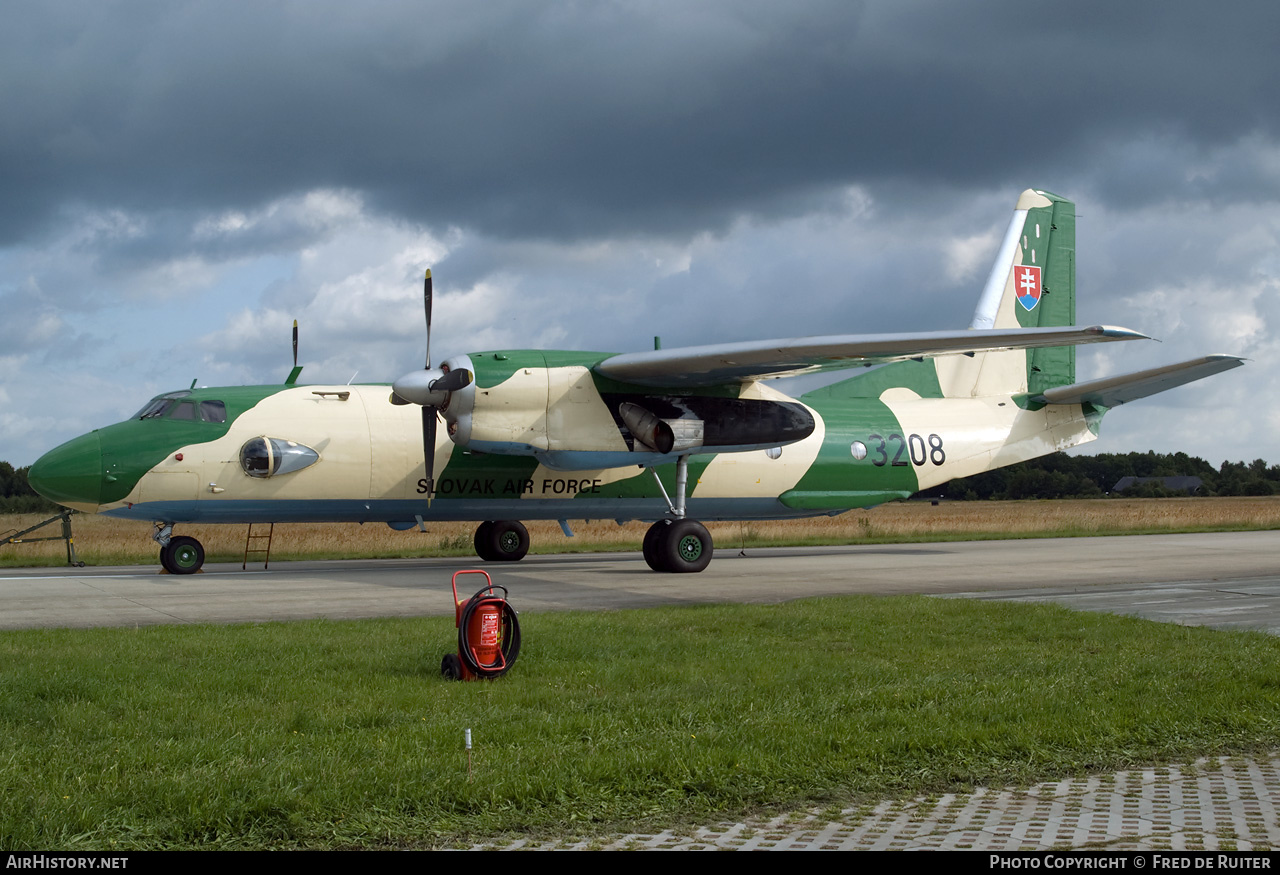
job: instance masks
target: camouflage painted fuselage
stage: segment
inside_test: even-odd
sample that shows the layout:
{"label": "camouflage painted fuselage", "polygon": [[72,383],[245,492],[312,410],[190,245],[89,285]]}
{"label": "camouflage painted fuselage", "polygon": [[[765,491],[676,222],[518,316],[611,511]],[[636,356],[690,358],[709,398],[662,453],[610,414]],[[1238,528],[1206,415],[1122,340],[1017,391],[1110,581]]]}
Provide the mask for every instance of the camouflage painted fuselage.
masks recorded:
{"label": "camouflage painted fuselage", "polygon": [[[224,423],[155,418],[125,421],[84,435],[46,454],[31,472],[44,494],[85,511],[164,522],[383,521],[403,528],[422,520],[548,519],[658,519],[668,507],[650,472],[633,464],[565,469],[557,452],[557,433],[612,460],[634,452],[603,399],[624,390],[655,396],[653,389],[617,386],[592,375],[590,367],[605,354],[508,351],[472,355],[478,394],[510,415],[508,441],[539,455],[480,452],[456,445],[442,428],[437,435],[434,496],[426,496],[419,408],[391,404],[388,386],[283,386],[193,390],[184,401],[220,400],[228,411]],[[948,360],[887,366],[897,384],[881,391],[876,371],[803,396],[799,401],[814,419],[810,435],[778,449],[696,454],[690,460],[688,510],[691,517],[706,520],[788,518],[873,506],[952,479],[1023,460],[1093,439],[1097,415],[1078,406],[1027,405],[1024,395],[945,398],[935,375]],[[263,478],[247,476],[240,459],[243,446],[261,436],[313,448],[320,460],[301,470]],[[759,382],[732,388],[737,397],[780,403],[792,400]],[[674,453],[669,464],[655,466],[670,494],[675,478]],[[1025,373],[1025,353],[1013,351],[1009,368]],[[498,426],[489,420],[484,434],[492,437]]]}

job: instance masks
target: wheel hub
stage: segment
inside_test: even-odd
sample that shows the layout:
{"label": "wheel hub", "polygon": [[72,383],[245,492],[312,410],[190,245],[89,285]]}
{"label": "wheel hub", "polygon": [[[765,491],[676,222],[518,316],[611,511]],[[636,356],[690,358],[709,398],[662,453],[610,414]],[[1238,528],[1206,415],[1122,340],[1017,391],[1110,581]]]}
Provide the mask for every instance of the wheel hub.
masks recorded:
{"label": "wheel hub", "polygon": [[691,534],[683,537],[679,542],[678,549],[681,556],[686,562],[694,562],[702,555],[702,543],[700,538],[695,535]]}

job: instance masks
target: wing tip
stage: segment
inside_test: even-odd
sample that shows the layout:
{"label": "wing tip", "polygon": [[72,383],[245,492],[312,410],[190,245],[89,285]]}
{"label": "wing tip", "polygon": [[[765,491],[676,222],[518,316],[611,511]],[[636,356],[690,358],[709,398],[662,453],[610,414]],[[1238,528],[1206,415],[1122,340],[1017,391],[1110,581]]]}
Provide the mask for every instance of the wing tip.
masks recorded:
{"label": "wing tip", "polygon": [[1106,325],[1094,325],[1085,330],[1089,333],[1094,334],[1112,339],[1123,340],[1153,339],[1152,337],[1137,331],[1123,327]]}

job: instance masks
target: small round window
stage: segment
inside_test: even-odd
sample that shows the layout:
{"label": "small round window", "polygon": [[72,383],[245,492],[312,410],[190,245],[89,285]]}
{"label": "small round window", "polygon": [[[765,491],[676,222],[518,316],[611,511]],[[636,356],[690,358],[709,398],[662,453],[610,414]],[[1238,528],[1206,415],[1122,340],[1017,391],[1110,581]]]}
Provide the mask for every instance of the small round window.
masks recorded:
{"label": "small round window", "polygon": [[867,454],[867,448],[865,444],[856,440],[851,443],[850,448],[851,454],[855,460],[863,460]]}
{"label": "small round window", "polygon": [[767,457],[774,460],[779,459],[782,454],[782,447],[774,447],[765,450]]}

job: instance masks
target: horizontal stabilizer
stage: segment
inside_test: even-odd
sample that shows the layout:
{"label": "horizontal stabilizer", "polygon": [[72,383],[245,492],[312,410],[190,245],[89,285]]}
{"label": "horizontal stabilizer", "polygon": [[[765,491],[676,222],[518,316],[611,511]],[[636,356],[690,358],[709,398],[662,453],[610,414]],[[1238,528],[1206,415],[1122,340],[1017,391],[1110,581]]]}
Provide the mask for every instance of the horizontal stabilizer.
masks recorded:
{"label": "horizontal stabilizer", "polygon": [[1109,408],[1164,391],[1243,365],[1244,359],[1233,355],[1218,354],[1124,375],[1049,389],[1033,400],[1054,404],[1072,404],[1087,403],[1101,407]]}
{"label": "horizontal stabilizer", "polygon": [[616,355],[599,362],[593,370],[605,377],[633,384],[658,387],[681,386],[703,386],[783,377],[814,372],[955,354],[1074,345],[1121,340],[1147,339],[1146,335],[1128,329],[1106,326],[945,331],[893,334],[817,336],[666,349]]}

